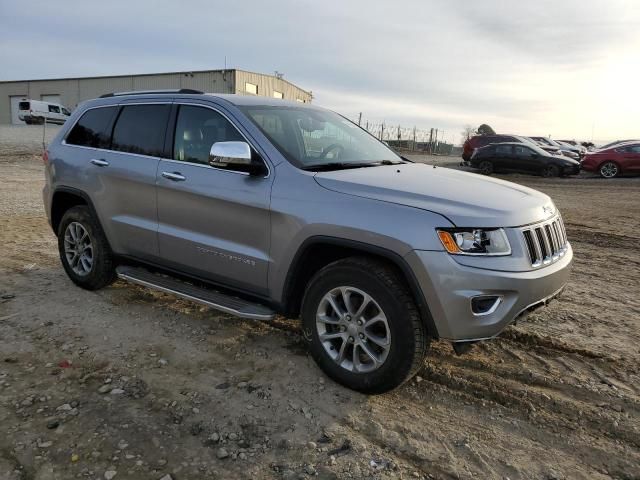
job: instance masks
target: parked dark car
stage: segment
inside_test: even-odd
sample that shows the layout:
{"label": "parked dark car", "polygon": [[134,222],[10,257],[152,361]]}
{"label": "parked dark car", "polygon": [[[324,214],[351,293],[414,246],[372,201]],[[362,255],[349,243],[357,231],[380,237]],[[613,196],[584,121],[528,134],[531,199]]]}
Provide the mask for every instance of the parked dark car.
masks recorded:
{"label": "parked dark car", "polygon": [[[527,137],[515,135],[499,134],[494,135],[476,135],[466,140],[463,146],[463,151],[462,158],[466,163],[470,160],[474,150],[491,144],[510,142],[514,142],[537,146],[536,142]],[[554,154],[559,152],[559,148],[550,146],[547,148],[540,147],[549,153]]]}
{"label": "parked dark car", "polygon": [[470,160],[470,166],[479,169],[482,174],[489,175],[496,171],[510,171],[533,174],[539,174],[546,177],[552,177],[578,174],[580,170],[580,162],[565,157],[550,154],[541,148],[535,145],[516,142],[489,145],[475,150]]}
{"label": "parked dark car", "polygon": [[605,178],[613,178],[628,173],[640,173],[640,142],[631,142],[629,143],[619,144],[607,149],[603,149],[587,154],[583,160],[582,164],[582,168],[587,171],[596,172]]}

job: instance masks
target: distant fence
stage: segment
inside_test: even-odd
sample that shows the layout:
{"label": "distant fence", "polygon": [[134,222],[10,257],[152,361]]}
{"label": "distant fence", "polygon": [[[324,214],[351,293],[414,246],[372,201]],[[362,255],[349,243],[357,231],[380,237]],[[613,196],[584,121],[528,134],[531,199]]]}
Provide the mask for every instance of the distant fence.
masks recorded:
{"label": "distant fence", "polygon": [[445,137],[445,132],[439,128],[421,129],[414,127],[403,127],[400,125],[393,125],[385,123],[379,123],[371,122],[362,118],[361,113],[353,120],[370,133],[386,143],[393,148],[405,152],[415,152],[439,155],[450,155],[459,153],[459,147],[455,147],[452,143],[446,142]]}

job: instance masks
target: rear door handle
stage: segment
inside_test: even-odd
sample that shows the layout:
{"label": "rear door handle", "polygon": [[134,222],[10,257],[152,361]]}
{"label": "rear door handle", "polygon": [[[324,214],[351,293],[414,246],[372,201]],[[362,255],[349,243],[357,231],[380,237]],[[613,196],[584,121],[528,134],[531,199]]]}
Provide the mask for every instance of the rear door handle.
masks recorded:
{"label": "rear door handle", "polygon": [[106,161],[101,159],[92,159],[91,162],[94,165],[101,167],[105,167],[109,165],[110,164]]}
{"label": "rear door handle", "polygon": [[162,172],[162,174],[161,174],[163,177],[173,181],[183,181],[187,178],[178,172]]}

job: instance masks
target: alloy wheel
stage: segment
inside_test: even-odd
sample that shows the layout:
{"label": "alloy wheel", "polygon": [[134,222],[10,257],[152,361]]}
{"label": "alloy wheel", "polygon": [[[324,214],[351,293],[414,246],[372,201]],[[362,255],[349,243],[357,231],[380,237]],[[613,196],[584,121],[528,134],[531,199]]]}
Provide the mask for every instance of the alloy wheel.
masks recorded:
{"label": "alloy wheel", "polygon": [[387,318],[384,312],[376,301],[364,291],[353,287],[342,286],[333,289],[324,295],[318,306],[316,316],[316,325],[318,337],[326,353],[342,368],[351,372],[358,373],[370,372],[378,369],[383,365],[389,353],[391,345],[391,334]]}
{"label": "alloy wheel", "polygon": [[600,169],[600,174],[605,178],[612,178],[618,175],[618,168],[616,164],[612,162],[607,162],[601,166]]}
{"label": "alloy wheel", "polygon": [[80,276],[86,276],[91,272],[93,264],[93,247],[90,236],[84,226],[78,222],[71,222],[67,227],[64,234],[64,252],[68,264],[75,273]]}

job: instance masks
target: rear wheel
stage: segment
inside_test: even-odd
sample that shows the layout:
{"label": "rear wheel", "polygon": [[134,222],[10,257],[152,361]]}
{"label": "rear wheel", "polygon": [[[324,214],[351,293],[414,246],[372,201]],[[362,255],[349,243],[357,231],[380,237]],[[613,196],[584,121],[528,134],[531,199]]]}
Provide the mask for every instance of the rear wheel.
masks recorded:
{"label": "rear wheel", "polygon": [[558,166],[554,165],[545,165],[547,166],[543,167],[542,174],[543,177],[558,177],[560,174],[560,170]]}
{"label": "rear wheel", "polygon": [[485,175],[490,175],[493,173],[494,169],[493,163],[490,161],[485,160],[479,163],[478,167],[481,173]]}
{"label": "rear wheel", "polygon": [[330,377],[342,385],[366,393],[383,393],[400,385],[412,377],[422,365],[427,348],[426,332],[415,304],[404,283],[395,271],[383,263],[372,259],[354,257],[332,263],[318,272],[309,283],[302,305],[302,318],[305,338],[309,343],[310,352],[321,369]]}
{"label": "rear wheel", "polygon": [[611,161],[607,161],[600,166],[599,171],[600,175],[604,178],[613,178],[619,175],[620,171],[619,167],[616,163]]}
{"label": "rear wheel", "polygon": [[94,290],[102,288],[112,283],[116,279],[115,266],[111,250],[101,227],[87,206],[76,206],[65,212],[58,229],[58,244],[61,261],[68,276],[76,285],[89,290]]}

